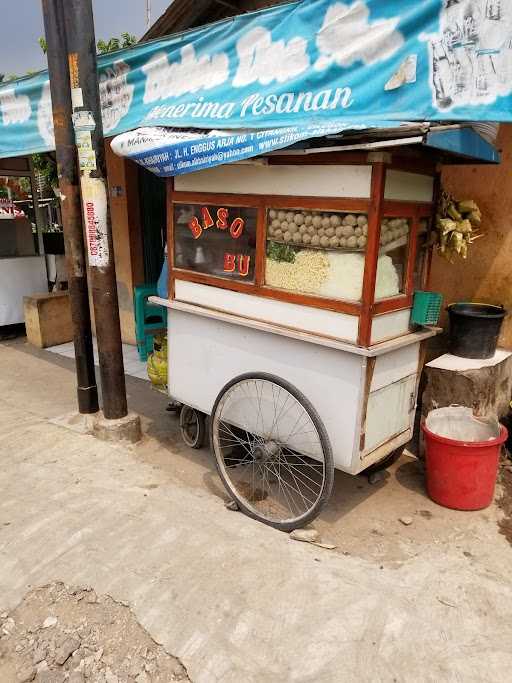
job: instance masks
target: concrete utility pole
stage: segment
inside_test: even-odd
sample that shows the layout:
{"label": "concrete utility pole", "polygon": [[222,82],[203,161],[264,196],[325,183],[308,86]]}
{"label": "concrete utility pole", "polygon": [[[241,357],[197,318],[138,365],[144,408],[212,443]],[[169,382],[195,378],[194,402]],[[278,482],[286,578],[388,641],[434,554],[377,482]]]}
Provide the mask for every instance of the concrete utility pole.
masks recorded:
{"label": "concrete utility pole", "polygon": [[91,0],[67,0],[64,4],[65,25],[74,126],[81,176],[81,188],[89,266],[89,282],[92,290],[101,378],[104,417],[109,421],[128,416],[120,327],[113,245],[106,173],[103,133],[97,72],[96,47],[93,16]]}
{"label": "concrete utility pole", "polygon": [[148,31],[151,26],[151,0],[146,0],[146,31],[147,29]]}
{"label": "concrete utility pole", "polygon": [[42,4],[47,45],[48,66],[52,101],[58,175],[61,195],[61,207],[68,275],[76,364],[78,405],[81,414],[92,414],[98,412],[98,395],[95,374],[84,244],[78,168],[74,133],[71,120],[72,108],[69,86],[69,77],[62,0],[43,0]]}

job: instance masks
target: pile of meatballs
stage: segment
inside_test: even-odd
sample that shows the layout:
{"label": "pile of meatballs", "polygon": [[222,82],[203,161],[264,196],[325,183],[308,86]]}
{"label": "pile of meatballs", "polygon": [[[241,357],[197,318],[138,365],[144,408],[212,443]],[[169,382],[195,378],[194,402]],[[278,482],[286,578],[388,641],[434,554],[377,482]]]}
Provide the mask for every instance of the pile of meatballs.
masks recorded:
{"label": "pile of meatballs", "polygon": [[[355,250],[364,250],[367,244],[368,226],[368,219],[366,215],[330,213],[315,211],[287,211],[270,209],[268,213],[267,235],[269,239],[294,245]],[[383,246],[407,234],[409,229],[407,219],[383,219],[381,227],[381,245]]]}

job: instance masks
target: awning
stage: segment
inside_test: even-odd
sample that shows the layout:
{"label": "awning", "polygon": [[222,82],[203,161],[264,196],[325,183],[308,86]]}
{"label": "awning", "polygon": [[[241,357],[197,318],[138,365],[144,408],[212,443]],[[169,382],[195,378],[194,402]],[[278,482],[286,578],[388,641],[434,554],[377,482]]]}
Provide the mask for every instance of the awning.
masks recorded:
{"label": "awning", "polygon": [[262,130],[214,131],[188,131],[159,127],[142,128],[116,136],[111,142],[111,147],[116,154],[130,159],[160,177],[177,176],[228,163],[239,162],[256,157],[263,157],[281,150],[281,154],[316,154],[335,151],[371,151],[409,146],[420,146],[435,150],[453,163],[499,163],[501,157],[494,147],[469,126],[440,126],[405,124],[399,127],[382,121],[380,126],[357,126],[347,123],[347,136],[339,130],[339,124],[332,127],[313,127]]}
{"label": "awning", "polygon": [[[265,155],[274,151],[291,147],[302,141],[323,137],[334,133],[338,134],[346,127],[351,130],[364,129],[369,126],[362,123],[342,122],[324,126],[310,126],[270,129],[197,131],[191,129],[187,131],[162,127],[151,127],[141,128],[114,137],[110,145],[116,154],[129,158],[156,175],[163,177],[180,175],[212,167]],[[379,122],[382,128],[389,127],[390,122]]]}
{"label": "awning", "polygon": [[[401,0],[304,0],[246,14],[103,56],[98,61],[104,133],[107,137],[148,125],[189,129],[235,131],[325,127],[378,126],[382,122],[422,121],[512,121],[512,3],[483,0],[424,0],[406,3]],[[47,72],[0,86],[0,158],[54,149],[53,125]]]}

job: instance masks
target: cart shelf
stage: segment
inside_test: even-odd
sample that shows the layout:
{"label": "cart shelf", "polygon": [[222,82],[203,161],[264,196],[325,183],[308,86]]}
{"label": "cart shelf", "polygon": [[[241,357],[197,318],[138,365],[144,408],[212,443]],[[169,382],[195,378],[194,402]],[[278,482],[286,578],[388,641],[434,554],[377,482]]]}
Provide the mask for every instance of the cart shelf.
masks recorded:
{"label": "cart shelf", "polygon": [[[324,246],[307,244],[299,244],[291,242],[287,242],[267,236],[267,242],[272,242],[293,248],[302,249],[308,249],[346,253],[365,253],[366,248],[352,248]],[[399,248],[407,245],[408,237],[404,236],[380,247],[379,252],[381,254],[385,254]]]}
{"label": "cart shelf", "polygon": [[419,331],[411,332],[400,337],[375,344],[370,347],[361,347],[342,340],[327,336],[301,331],[284,326],[215,309],[200,305],[187,303],[175,300],[170,300],[151,296],[149,302],[167,308],[245,327],[319,345],[365,357],[378,357],[407,346],[424,341],[439,334],[443,329],[432,326],[424,327]]}

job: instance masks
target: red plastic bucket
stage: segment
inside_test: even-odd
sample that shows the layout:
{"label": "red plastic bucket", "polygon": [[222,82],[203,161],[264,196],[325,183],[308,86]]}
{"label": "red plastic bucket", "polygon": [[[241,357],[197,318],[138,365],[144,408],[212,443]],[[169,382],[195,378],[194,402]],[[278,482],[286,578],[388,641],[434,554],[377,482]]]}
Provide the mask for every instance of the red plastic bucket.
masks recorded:
{"label": "red plastic bucket", "polygon": [[422,429],[425,436],[426,457],[427,490],[430,498],[437,503],[448,508],[460,510],[479,510],[488,507],[493,500],[501,447],[508,437],[508,433],[505,427],[501,426],[500,435],[496,438],[480,442],[468,442],[451,439],[434,433],[422,423]]}

